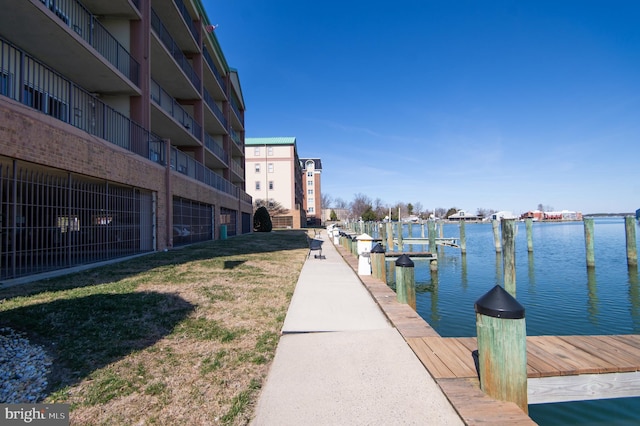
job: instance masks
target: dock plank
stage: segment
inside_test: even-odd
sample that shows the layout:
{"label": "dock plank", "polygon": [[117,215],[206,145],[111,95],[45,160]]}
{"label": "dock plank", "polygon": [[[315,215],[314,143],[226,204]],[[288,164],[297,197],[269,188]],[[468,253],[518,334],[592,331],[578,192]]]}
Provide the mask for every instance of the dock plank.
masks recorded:
{"label": "dock plank", "polygon": [[446,363],[433,353],[431,348],[424,342],[423,338],[408,338],[406,341],[419,359],[434,378],[450,377],[454,377],[454,374]]}

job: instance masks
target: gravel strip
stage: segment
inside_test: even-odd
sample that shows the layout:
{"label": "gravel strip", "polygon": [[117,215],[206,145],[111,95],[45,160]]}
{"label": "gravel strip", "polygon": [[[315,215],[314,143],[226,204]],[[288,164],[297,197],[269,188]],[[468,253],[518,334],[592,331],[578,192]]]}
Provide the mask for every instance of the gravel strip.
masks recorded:
{"label": "gravel strip", "polygon": [[47,387],[47,376],[50,371],[51,359],[41,346],[30,343],[26,336],[10,328],[0,328],[0,403],[34,403],[42,401],[46,396],[45,391]]}

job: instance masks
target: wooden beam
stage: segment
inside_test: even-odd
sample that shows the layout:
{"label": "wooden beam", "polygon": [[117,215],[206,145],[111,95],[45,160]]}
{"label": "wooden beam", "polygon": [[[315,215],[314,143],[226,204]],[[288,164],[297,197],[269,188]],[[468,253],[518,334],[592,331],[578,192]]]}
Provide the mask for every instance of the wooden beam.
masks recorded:
{"label": "wooden beam", "polygon": [[528,404],[537,404],[602,399],[630,397],[640,397],[640,371],[635,372],[600,374],[590,374],[535,378],[528,379]]}

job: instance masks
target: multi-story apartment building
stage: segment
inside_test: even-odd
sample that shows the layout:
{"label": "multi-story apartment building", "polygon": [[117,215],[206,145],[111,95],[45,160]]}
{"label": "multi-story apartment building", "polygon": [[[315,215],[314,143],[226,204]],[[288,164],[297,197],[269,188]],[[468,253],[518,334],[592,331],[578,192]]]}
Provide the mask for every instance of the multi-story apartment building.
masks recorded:
{"label": "multi-story apartment building", "polygon": [[303,170],[304,194],[304,206],[307,216],[307,223],[311,225],[321,225],[322,221],[322,203],[321,182],[322,164],[320,159],[316,158],[301,158],[301,162]]}
{"label": "multi-story apartment building", "polygon": [[274,137],[272,138],[246,138],[246,168],[247,192],[256,200],[264,200],[268,202],[277,202],[287,211],[280,214],[272,214],[272,222],[274,227],[299,228],[306,226],[306,214],[303,206],[304,196],[302,179],[303,175],[300,160],[298,156],[295,137]]}
{"label": "multi-story apartment building", "polygon": [[98,262],[251,231],[252,199],[245,191],[244,160],[244,101],[237,72],[228,65],[200,0],[0,0],[0,279],[5,280],[78,265]]}

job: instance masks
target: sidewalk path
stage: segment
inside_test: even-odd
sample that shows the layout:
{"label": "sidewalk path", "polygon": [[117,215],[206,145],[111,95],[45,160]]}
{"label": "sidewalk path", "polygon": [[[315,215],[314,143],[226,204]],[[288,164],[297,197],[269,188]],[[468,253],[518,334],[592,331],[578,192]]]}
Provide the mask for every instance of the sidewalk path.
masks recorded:
{"label": "sidewalk path", "polygon": [[388,321],[358,277],[347,264],[330,241],[325,237],[323,252],[327,259],[315,259],[313,254],[304,264],[286,317],[274,360],[256,407],[253,425],[463,425],[462,421],[435,382],[399,333]]}

